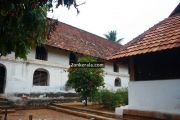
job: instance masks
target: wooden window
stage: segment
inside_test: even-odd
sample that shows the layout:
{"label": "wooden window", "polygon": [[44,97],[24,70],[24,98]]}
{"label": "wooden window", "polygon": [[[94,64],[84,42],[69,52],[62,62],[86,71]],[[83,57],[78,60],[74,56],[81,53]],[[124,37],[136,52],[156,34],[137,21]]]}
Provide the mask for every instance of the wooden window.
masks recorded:
{"label": "wooden window", "polygon": [[75,54],[71,52],[69,56],[69,64],[74,63],[78,62],[77,61],[77,58]]}
{"label": "wooden window", "polygon": [[113,63],[113,68],[114,72],[119,72],[119,67],[117,63]]}
{"label": "wooden window", "polygon": [[48,77],[49,79],[48,72],[47,71],[42,69],[39,69],[35,71],[33,77],[33,85],[38,86],[47,86],[48,84]]}
{"label": "wooden window", "polygon": [[47,52],[45,48],[43,47],[37,47],[36,50],[36,59],[43,60],[47,60]]}
{"label": "wooden window", "polygon": [[117,87],[120,87],[121,85],[121,79],[120,78],[116,78],[115,81],[114,85]]}

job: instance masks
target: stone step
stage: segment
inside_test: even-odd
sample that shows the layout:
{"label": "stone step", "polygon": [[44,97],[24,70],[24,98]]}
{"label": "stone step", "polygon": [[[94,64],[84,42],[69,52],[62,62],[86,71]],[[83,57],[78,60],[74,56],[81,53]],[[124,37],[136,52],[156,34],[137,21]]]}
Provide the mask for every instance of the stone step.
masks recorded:
{"label": "stone step", "polygon": [[7,112],[8,113],[13,113],[17,111],[14,109],[0,109],[0,114]]}
{"label": "stone step", "polygon": [[[114,118],[103,117],[105,116],[96,115],[91,113],[79,111],[72,110],[65,108],[58,107],[50,105],[49,104],[48,108],[54,110],[67,113],[73,115],[86,118],[89,120],[118,120]],[[119,120],[121,120],[120,118]]]}
{"label": "stone step", "polygon": [[6,100],[2,101],[0,99],[0,106],[6,105],[10,104],[9,101],[4,101]]}
{"label": "stone step", "polygon": [[90,109],[85,108],[87,109],[83,108],[81,108],[77,107],[64,105],[60,104],[51,104],[54,106],[67,109],[73,110],[81,112],[85,112],[93,114],[100,115],[105,117],[114,118],[119,118],[123,117],[114,113],[102,111],[101,111]]}
{"label": "stone step", "polygon": [[7,109],[5,108],[10,109],[15,107],[10,105],[5,105],[1,106],[0,104],[0,109]]}
{"label": "stone step", "polygon": [[0,106],[13,106],[13,102],[8,100],[0,100]]}
{"label": "stone step", "polygon": [[4,101],[7,100],[4,96],[0,96],[0,101]]}
{"label": "stone step", "polygon": [[3,110],[5,110],[6,108],[9,109],[13,107],[13,102],[8,100],[5,96],[0,96],[0,109],[2,111],[0,111],[2,114]]}
{"label": "stone step", "polygon": [[28,99],[24,102],[25,105],[30,106],[47,106],[48,104],[55,103],[65,103],[79,101],[79,98],[77,97],[69,97],[67,98],[45,98],[39,99],[35,98],[34,100],[34,98]]}
{"label": "stone step", "polygon": [[75,102],[75,101],[78,102],[80,101],[80,98],[78,97],[66,97],[59,99],[55,99],[54,102],[58,102],[57,103],[59,102],[62,103]]}

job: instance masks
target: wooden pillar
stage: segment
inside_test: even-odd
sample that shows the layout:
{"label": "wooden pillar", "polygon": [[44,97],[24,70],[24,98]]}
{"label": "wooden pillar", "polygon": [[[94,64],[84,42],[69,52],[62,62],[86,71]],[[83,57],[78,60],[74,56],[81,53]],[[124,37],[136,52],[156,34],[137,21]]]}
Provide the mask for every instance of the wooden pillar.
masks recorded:
{"label": "wooden pillar", "polygon": [[130,77],[130,81],[135,81],[135,68],[134,59],[135,58],[131,57],[129,59],[129,71]]}
{"label": "wooden pillar", "polygon": [[4,120],[7,120],[7,114],[8,110],[7,109],[9,108],[5,108],[5,111]]}
{"label": "wooden pillar", "polygon": [[33,118],[33,116],[31,115],[29,115],[29,120],[32,120]]}

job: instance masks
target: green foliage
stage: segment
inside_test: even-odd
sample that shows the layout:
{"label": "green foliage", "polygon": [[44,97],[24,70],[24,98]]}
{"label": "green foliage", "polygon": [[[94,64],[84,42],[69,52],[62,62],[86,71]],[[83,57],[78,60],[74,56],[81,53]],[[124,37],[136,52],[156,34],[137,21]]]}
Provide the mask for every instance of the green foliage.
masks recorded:
{"label": "green foliage", "polygon": [[111,41],[120,43],[123,39],[124,38],[121,38],[117,40],[117,32],[114,30],[110,31],[109,30],[108,34],[104,34],[104,35],[108,40],[112,40]]}
{"label": "green foliage", "polygon": [[91,98],[91,101],[96,104],[103,105],[103,107],[104,107],[110,110],[114,110],[116,106],[117,107],[123,105],[127,105],[128,103],[128,92],[127,88],[120,88],[122,89],[118,89],[116,92],[105,89],[100,90],[94,94],[93,95]]}
{"label": "green foliage", "polygon": [[[37,46],[43,44],[47,37],[49,32],[48,33],[48,28],[49,24],[46,17],[48,11],[52,11],[53,6],[52,5],[53,0],[0,0],[0,52],[0,56],[4,56],[11,53],[11,52],[15,52],[15,57],[17,58],[18,57],[26,59],[26,55],[29,53],[32,48]],[[75,0],[57,0],[56,3],[56,7],[60,6],[58,5],[63,5],[69,8],[70,6],[74,4],[75,8],[77,6]]]}
{"label": "green foliage", "polygon": [[117,95],[120,95],[120,101],[121,105],[128,105],[128,89],[126,88],[120,88],[122,89],[118,89],[116,92]]}
{"label": "green foliage", "polygon": [[[75,89],[76,92],[81,94],[84,97],[89,97],[93,95],[93,94],[97,92],[99,87],[104,86],[103,71],[103,69],[101,68],[70,68],[68,69],[69,73],[68,76],[68,80],[66,84],[66,87],[70,87]],[[81,57],[78,62],[96,62],[97,60],[95,58],[91,57]]]}

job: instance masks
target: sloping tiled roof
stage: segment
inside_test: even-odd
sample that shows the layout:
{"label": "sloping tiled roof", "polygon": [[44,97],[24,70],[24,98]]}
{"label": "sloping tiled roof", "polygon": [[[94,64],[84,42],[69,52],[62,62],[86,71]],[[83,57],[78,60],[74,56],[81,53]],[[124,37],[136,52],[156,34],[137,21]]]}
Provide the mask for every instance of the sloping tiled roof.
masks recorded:
{"label": "sloping tiled roof", "polygon": [[[85,31],[74,27],[61,22],[58,22],[55,31],[51,33],[51,36],[49,40],[47,40],[46,45],[47,45],[62,49],[75,52],[86,55],[88,55],[103,59],[107,59],[107,56],[109,56],[119,51],[122,46],[119,44],[107,40],[103,38]],[[94,29],[96,29],[95,27]]]}
{"label": "sloping tiled roof", "polygon": [[121,50],[109,58],[110,59],[114,59],[126,57],[133,56],[141,54],[149,53],[154,52],[180,47],[180,16],[179,14],[174,16],[169,17],[155,25],[148,30],[146,31],[142,34],[135,38],[124,46]]}

